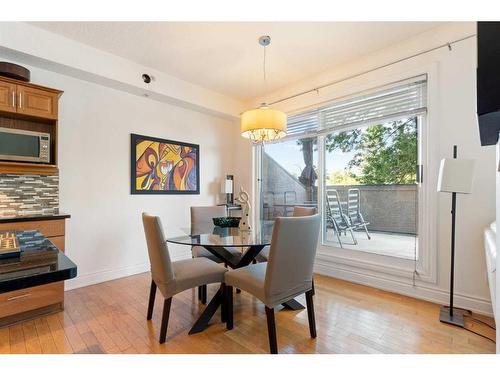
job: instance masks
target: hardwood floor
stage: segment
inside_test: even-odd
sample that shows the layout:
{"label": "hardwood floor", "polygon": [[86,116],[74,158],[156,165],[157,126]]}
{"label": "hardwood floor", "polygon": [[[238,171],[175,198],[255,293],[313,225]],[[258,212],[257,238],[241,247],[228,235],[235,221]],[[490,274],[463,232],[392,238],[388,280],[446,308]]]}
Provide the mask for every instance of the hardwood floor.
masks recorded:
{"label": "hardwood floor", "polygon": [[[186,291],[173,298],[166,344],[159,345],[158,340],[163,300],[158,293],[152,322],[146,321],[146,315],[150,281],[150,274],[146,273],[66,292],[65,311],[8,327],[0,329],[0,353],[268,353],[268,342],[264,306],[254,298],[245,293],[234,294],[234,329],[228,332],[220,321],[220,312],[215,315],[209,327],[202,333],[189,336],[187,333],[203,308],[197,301],[197,292],[193,290]],[[314,298],[318,336],[315,340],[310,338],[306,310],[296,311],[278,310],[276,314],[279,353],[495,353],[495,346],[493,342],[462,329],[443,324],[438,321],[439,306],[434,304],[399,295],[318,275],[314,277],[316,294]],[[212,297],[217,287],[213,285],[209,287],[208,296]],[[305,296],[297,298],[305,306]]]}

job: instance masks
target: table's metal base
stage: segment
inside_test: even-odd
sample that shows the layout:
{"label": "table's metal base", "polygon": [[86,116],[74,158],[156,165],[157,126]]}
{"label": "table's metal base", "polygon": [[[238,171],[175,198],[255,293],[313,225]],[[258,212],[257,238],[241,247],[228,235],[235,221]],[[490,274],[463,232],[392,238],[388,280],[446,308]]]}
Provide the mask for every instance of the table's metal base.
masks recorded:
{"label": "table's metal base", "polygon": [[292,310],[301,310],[306,308],[300,303],[294,299],[290,299],[292,300],[286,302],[282,304],[285,308]]}
{"label": "table's metal base", "polygon": [[[189,332],[189,335],[199,333],[205,330],[213,316],[214,316],[219,307],[222,305],[223,299],[223,293],[221,289],[219,289],[202,313],[193,326]],[[286,308],[293,310],[300,310],[305,308],[304,306],[294,299],[281,304]],[[222,321],[224,321],[224,317],[221,315]]]}
{"label": "table's metal base", "polygon": [[190,335],[201,332],[207,327],[209,322],[219,307],[222,303],[223,299],[223,294],[220,288],[215,295],[211,300],[200,316],[195,323],[189,332]]}

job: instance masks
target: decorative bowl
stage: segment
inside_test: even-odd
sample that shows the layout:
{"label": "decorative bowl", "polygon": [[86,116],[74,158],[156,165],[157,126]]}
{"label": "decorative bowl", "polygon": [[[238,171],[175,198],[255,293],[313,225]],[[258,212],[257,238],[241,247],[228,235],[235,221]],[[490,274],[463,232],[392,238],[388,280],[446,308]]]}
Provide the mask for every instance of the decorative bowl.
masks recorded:
{"label": "decorative bowl", "polygon": [[215,226],[222,227],[238,227],[241,219],[241,217],[216,217],[212,219]]}

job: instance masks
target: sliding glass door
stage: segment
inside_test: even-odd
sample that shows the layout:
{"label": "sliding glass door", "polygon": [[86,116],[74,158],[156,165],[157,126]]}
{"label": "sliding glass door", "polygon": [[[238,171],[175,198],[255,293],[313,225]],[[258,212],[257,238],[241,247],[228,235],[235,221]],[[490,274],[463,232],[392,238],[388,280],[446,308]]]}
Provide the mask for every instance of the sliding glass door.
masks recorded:
{"label": "sliding glass door", "polygon": [[407,259],[418,259],[417,243],[418,229],[418,196],[417,173],[419,162],[418,150],[419,146],[418,117],[413,116],[395,120],[356,127],[343,131],[330,133],[323,137],[324,163],[324,213],[325,221],[323,237],[323,245]]}
{"label": "sliding glass door", "polygon": [[320,255],[352,264],[359,262],[360,266],[381,267],[386,271],[415,276],[432,277],[434,266],[431,257],[432,241],[428,224],[421,221],[423,209],[429,212],[429,188],[423,186],[423,166],[429,159],[428,141],[430,132],[426,125],[427,76],[423,75],[404,80],[370,91],[350,96],[321,107],[289,116],[287,139],[260,147],[259,177],[260,219],[272,221],[279,216],[292,216],[294,206],[316,207],[323,220]]}

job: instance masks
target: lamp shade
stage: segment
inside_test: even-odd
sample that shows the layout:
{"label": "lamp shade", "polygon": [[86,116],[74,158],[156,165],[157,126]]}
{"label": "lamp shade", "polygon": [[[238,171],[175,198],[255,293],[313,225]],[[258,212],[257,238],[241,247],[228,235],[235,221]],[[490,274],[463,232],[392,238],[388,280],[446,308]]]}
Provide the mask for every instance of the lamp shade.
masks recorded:
{"label": "lamp shade", "polygon": [[287,116],[285,113],[278,110],[272,109],[265,105],[263,105],[257,109],[248,110],[243,113],[241,117],[241,132],[242,136],[251,140],[256,143],[264,143],[282,138],[286,135],[287,125]]}
{"label": "lamp shade", "polygon": [[470,194],[472,191],[473,174],[474,170],[475,160],[471,159],[454,159],[446,158],[441,160],[438,182],[438,192],[444,192]]}
{"label": "lamp shade", "polygon": [[228,194],[232,194],[233,192],[233,180],[227,179],[225,180],[224,180],[221,186],[221,193]]}

